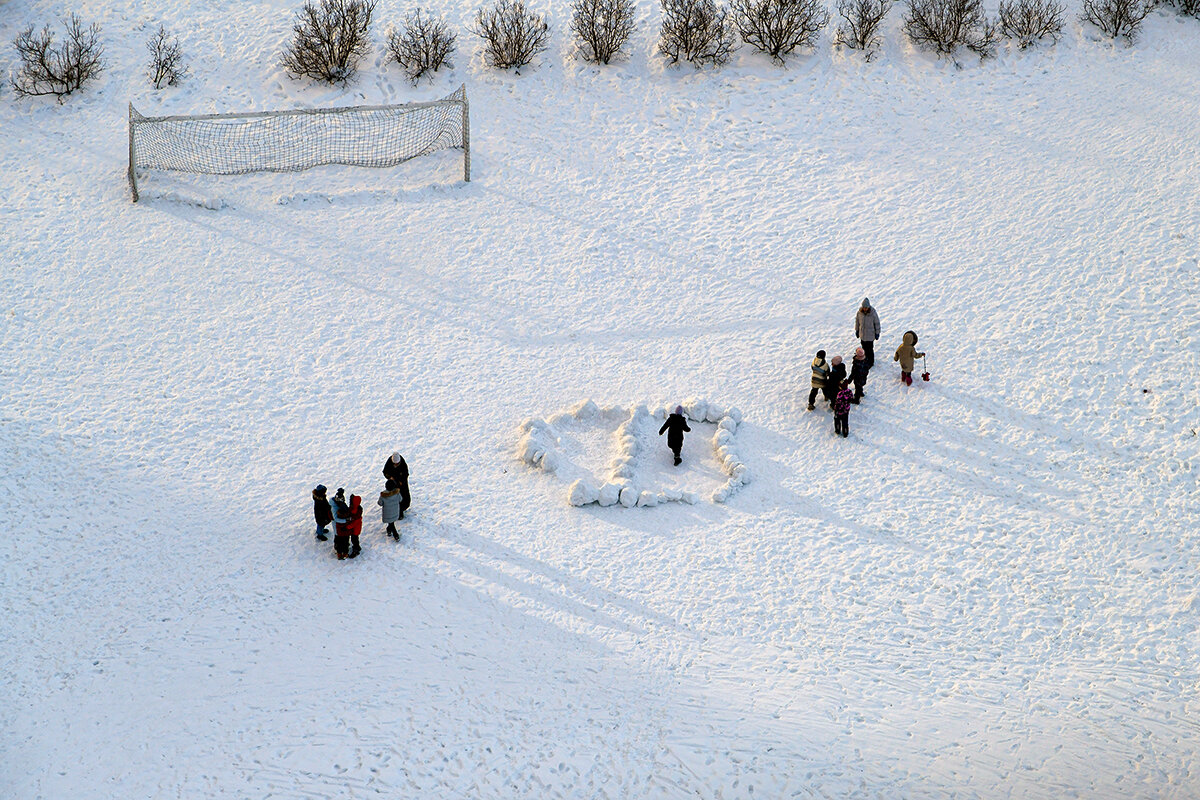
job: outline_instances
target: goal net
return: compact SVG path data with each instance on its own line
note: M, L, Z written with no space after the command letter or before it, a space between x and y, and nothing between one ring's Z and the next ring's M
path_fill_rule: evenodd
M399 105L350 107L208 115L145 117L129 105L129 180L134 203L138 201L138 174L147 170L165 170L218 175L298 171L324 165L387 167L442 149L462 148L464 181L470 181L469 109L464 85L443 100Z

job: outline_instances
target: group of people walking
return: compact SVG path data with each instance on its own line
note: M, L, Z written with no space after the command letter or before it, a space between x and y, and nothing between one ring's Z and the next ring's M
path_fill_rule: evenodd
M861 344L855 351L849 371L840 355L826 361L826 350L818 350L811 364L811 388L808 399L807 410L814 411L818 393L822 393L833 411L835 436L849 437L848 423L851 406L859 404L864 397L867 378L874 365L874 346L881 333L879 315L868 298L864 298L855 316L855 335ZM917 335L914 331L907 331L893 358L901 365L901 381L911 386L915 359L924 357L924 353L916 351Z
M353 494L346 500L344 488L338 488L331 503L326 495L327 487L319 485L313 490L314 514L317 527L316 538L320 541L328 541L328 525L334 524L334 552L338 560L357 557L362 551L360 540L363 513L360 495ZM404 512L410 507L409 474L407 463L397 450L386 460L383 469L385 488L379 495L376 505L382 508L382 521L386 526L386 535L399 542L400 536L395 523L404 518Z

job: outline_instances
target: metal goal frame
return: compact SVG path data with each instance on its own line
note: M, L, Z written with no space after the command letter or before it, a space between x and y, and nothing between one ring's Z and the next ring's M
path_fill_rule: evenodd
M293 172L326 165L389 167L440 149L458 148L463 150L463 181L471 181L469 105L464 84L450 96L436 101L401 104L319 108L223 114L144 116L129 103L129 154L128 177L133 203L139 200L138 169L160 169L201 174L247 174L253 172ZM389 124L404 126L407 119L426 119L423 141L382 143L369 138L358 143L337 139L337 130L329 130L347 119L373 120L359 135L378 133ZM317 126L312 130L329 141L311 144L317 150L308 155L288 151L282 138L272 139L272 127L300 138L310 117ZM248 146L245 153L230 157L225 164L220 163L222 154L219 142L204 142L199 135L186 132L207 126L214 138L236 136L240 127ZM387 132L404 134L402 127ZM146 158L144 150L156 151Z

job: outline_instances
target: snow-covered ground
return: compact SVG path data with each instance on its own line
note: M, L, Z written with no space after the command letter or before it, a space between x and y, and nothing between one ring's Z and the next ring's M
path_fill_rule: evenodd
M0 502L11 550L0 566L0 796L13 798L218 797L1192 798L1200 795L1200 558L1197 468L1200 445L1200 22L1155 11L1135 47L1099 42L1073 19L1058 46L954 65L909 48L893 11L880 57L869 64L828 44L782 68L744 50L722 71L667 68L652 50L657 8L644 1L631 58L603 70L576 61L566 40L567 3L549 5L554 47L520 76L486 70L466 29L475 6L465 0L433 6L461 30L455 69L414 90L376 54L346 91L295 83L276 66L293 7L283 0L81 3L72 6L102 24L110 68L94 88L60 106L0 95L0 253L5 289L0 314ZM153 114L433 99L465 82L471 99L474 181L463 185L452 151L385 171L327 168L296 175L223 178L147 175L136 207L124 182L127 102ZM737 447L755 478L726 502L633 509L568 506L563 483L514 457L520 423L593 399L604 405L665 404L702 396L742 408ZM881 359L841 441L826 410L804 411L812 352L853 353L853 311L867 294L882 315ZM312 536L310 489L319 482L362 494L369 510L361 559L338 563ZM374 503L384 458L398 446L411 466L414 504L398 544L384 539ZM177 91L146 88L144 41L160 21L180 32L194 73ZM56 2L0 2L0 67L12 66L14 33L72 7ZM889 356L906 328L919 331L934 380L903 388ZM381 1L376 40L404 5Z

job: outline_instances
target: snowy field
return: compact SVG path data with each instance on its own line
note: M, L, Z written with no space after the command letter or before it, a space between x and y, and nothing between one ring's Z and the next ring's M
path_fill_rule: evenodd
M11 545L0 571L0 797L67 798L1194 798L1200 796L1200 313L1200 22L1157 10L1133 48L1099 41L1073 18L1058 46L953 66L905 44L896 7L876 61L821 45L783 68L745 50L718 72L666 67L653 50L658 7L644 0L630 58L603 70L574 59L563 0L548 7L554 46L521 76L488 71L467 33L472 3L434 4L461 32L455 69L414 90L382 57L383 32L405 6L382 0L373 58L344 92L295 82L277 67L294 4L281 0L77 3L0 1L0 68L12 68L15 32L73 7L102 24L110 69L92 89L57 106L0 93L0 258L5 282L0 317L0 504ZM125 183L127 102L148 115L436 99L465 82L471 99L474 181L464 185L455 151L381 171L328 167L297 175L224 178L147 174L136 206ZM722 504L571 508L562 480L516 458L520 424L591 399L604 405L668 404L694 395L741 408L738 447L755 479ZM805 411L813 351L852 355L854 310L866 294L882 315L880 358L845 440L835 439L828 410ZM364 496L363 557L339 564L312 536L310 489L319 482ZM412 468L413 507L397 544L384 538L375 503L384 457L398 447ZM194 73L178 90L148 89L143 42L161 21L180 33ZM934 380L902 387L890 354L907 328L919 331ZM611 437L593 426L564 443L580 468L603 470ZM706 493L721 479L702 428L689 440L685 466Z

